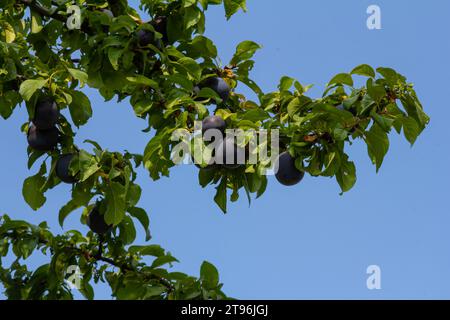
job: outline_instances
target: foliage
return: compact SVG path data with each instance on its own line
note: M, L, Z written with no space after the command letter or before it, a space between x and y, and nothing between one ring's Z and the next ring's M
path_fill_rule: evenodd
M26 105L29 116L22 128L26 134L40 97L51 95L61 109L68 108L70 119L62 116L58 126L61 136L58 148L49 152L39 152L28 148L29 170L39 164L37 173L24 180L23 197L32 209L37 210L46 202L45 192L62 183L54 172L59 155L71 153L76 155L69 168L77 180L73 187L71 200L58 212L61 226L68 215L83 207L82 223L98 199L106 202L105 221L115 227L111 234L100 236L90 232L85 236L77 231L71 231L59 236L52 236L45 223L36 226L4 216L0 225L0 256L7 256L10 247L17 258L8 269L0 264L0 279L6 288L6 295L12 299L65 299L73 297L64 280L67 266L78 265L84 275L82 293L90 300L94 295L90 282L107 281L117 299L224 299L216 268L205 261L198 279L162 268L178 260L157 245L131 246L136 238L135 221L141 222L150 241L149 219L145 210L137 206L142 190L136 182L136 167L144 166L153 180L168 175L172 167L171 152L174 145L170 135L177 129L194 130L194 123L213 113L222 117L230 128L280 130L281 148L295 156L297 168L313 176L335 177L343 192L350 190L356 182L356 168L344 149L355 140L362 139L367 145L368 155L378 171L389 148L388 134L394 129L412 144L430 122L413 88L404 76L389 68L374 69L368 65L362 65L347 73L338 74L330 80L322 97L314 99L306 95L309 88L291 77L282 77L276 91L265 94L249 76L254 64L253 56L261 47L250 40L239 43L229 65L218 65L218 52L212 40L205 37L205 12L210 5L223 5L227 19L240 10L246 10L245 0L142 0L140 7L152 17L150 23L145 23L136 11L124 0L58 0L0 0L0 115L6 120L21 103ZM149 142L142 154L136 154L106 151L94 141L84 141L93 147L92 151L81 149L74 144L76 129L86 124L94 113L89 99L81 89L85 86L97 89L106 101L128 99L136 115L148 123ZM234 169L199 170L200 186L216 185L217 193L214 199L225 213L229 194L232 201L237 201L242 189L250 200L252 194L260 197L267 188L267 178L262 174L265 163ZM234 91L226 103L213 90L203 89L196 93L193 88L211 77L222 77ZM28 258L36 250L51 257L51 262L32 271L19 262ZM69 17L67 7L73 4L80 6L83 20L80 30L69 30L65 23ZM137 34L140 29L152 32L157 41L141 47ZM248 86L255 94L257 101L252 101L235 91L238 85ZM366 85L356 88L354 81L362 78ZM144 262L143 257L155 258L150 264Z

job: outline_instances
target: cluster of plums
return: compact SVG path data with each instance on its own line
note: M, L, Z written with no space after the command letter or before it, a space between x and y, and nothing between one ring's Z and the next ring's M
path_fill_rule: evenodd
M292 186L298 184L304 177L305 173L297 169L295 165L295 160L287 151L280 154L277 161L277 165L278 169L276 173L276 179L282 184L286 186ZM241 150L244 149L236 144L234 137L225 137L218 146L216 151L220 155L215 155L223 158L221 166L228 169L236 169L244 165L242 164L238 164L237 158L238 156L238 152L244 153L246 158L248 157L248 150ZM209 116L202 121L202 133L204 134L209 130L213 129L218 130L224 135L226 128L226 123L220 116ZM209 170L217 168L218 164L210 164L203 169ZM232 158L234 161L228 164L226 160Z
M221 166L227 169L236 169L241 167L244 165L238 163L238 154L241 153L245 154L247 150L244 149L236 144L234 137L229 137L227 136L221 141L216 150L215 150L218 154L213 153L212 155L217 158L220 157L222 161L221 160L221 164L215 163L208 164L204 169L209 170L215 169ZM217 116L209 116L203 120L202 125L202 131L203 137L208 130L217 130L221 132L223 137L224 135L225 137L226 123L221 117ZM234 161L230 161L231 158Z
M202 169L210 170L221 166L227 169L236 169L241 167L244 165L237 162L238 154L243 153L247 159L248 155L248 148L244 149L236 144L234 137L225 137L218 146L216 150L219 155L213 154L217 159L217 156L222 157L222 164L220 165L214 163L208 165ZM276 175L277 180L282 184L288 186L292 186L298 184L304 177L305 173L297 169L295 165L295 159L291 156L289 152L280 153L277 163L278 169ZM218 77L208 78L208 79L194 88L194 93L198 94L202 88L208 87L216 92L225 103L230 95L231 89L224 79ZM208 130L213 129L218 130L224 135L226 128L226 122L219 116L214 115L204 119L202 123L202 130L203 136ZM228 159L233 159L232 163L225 161Z
M57 127L60 116L60 112L56 102L50 97L43 97L37 102L34 117L32 120L32 124L29 128L27 139L30 147L35 150L46 152L54 150L58 143L60 133ZM72 184L78 181L77 177L72 174L70 169L70 165L76 154L72 153L60 155L56 163L55 172L56 176L64 183ZM92 231L98 234L104 234L111 230L112 226L107 225L100 210L100 205L98 202L88 215L87 224Z
M53 98L47 96L39 99L36 105L33 119L28 131L27 138L29 146L35 150L45 152L53 151L58 144L60 133L57 127L60 116L60 111L57 104ZM56 174L61 181L71 184L76 182L76 177L72 176L69 169L71 161L75 155L73 154L64 154L59 157L56 167Z
M59 120L60 112L55 100L50 97L42 97L37 103L35 108L34 117L28 131L28 144L32 149L45 152L50 151L56 148L59 138L59 131L56 126Z

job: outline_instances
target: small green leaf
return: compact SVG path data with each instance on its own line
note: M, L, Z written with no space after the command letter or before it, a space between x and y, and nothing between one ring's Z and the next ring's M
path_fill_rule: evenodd
M36 91L41 89L47 84L47 80L45 79L30 79L32 80L27 80L22 83L20 87L19 92L25 101L29 101L33 95Z
M65 205L61 208L59 212L59 216L58 220L61 227L63 227L64 222L68 215L81 206L76 202L76 201L72 199Z
M152 265L149 267L154 269L164 265L166 264L170 264L174 262L179 262L177 259L169 254L167 254L167 255L159 257L153 261Z
M159 257L164 256L165 252L163 248L160 247L162 246L156 245L150 245L146 246L131 246L128 251L132 254L138 254L144 256L150 256Z
M202 13L198 7L196 6L190 6L185 9L184 19L184 23L185 29L188 29L196 25L200 21L202 17Z
M178 65L182 66L184 70L196 80L200 80L202 70L199 64L193 59L188 57L180 58L177 62Z
M262 47L258 44L252 41L243 41L238 45L235 53L231 61L230 62L231 65L236 65L243 61L251 59L257 50L261 48Z
M336 84L340 85L344 85L353 86L354 83L352 78L350 74L345 73L341 73L332 78L330 82L329 81L328 86L336 85Z
M134 242L136 238L136 230L133 221L129 216L125 216L125 217L119 225L119 232L120 232L119 236L125 245L128 245Z
M219 284L219 275L218 271L216 267L210 263L206 261L204 261L201 266L200 273L200 278L204 287L207 289L212 289L216 288Z
M246 5L246 0L224 0L224 6L227 19L229 19L240 9L242 9L244 11L246 11L247 10Z
M389 141L387 133L377 124L375 123L371 128L365 135L366 137L366 141L369 155L373 162L376 165L377 173L380 168L383 162L384 158L387 153L389 149Z
M87 122L92 116L92 109L91 104L89 99L83 92L79 91L71 91L72 98L72 102L69 106L69 110L72 118L73 123L78 127L87 123Z
M68 70L72 77L78 80L82 83L87 83L88 79L88 74L83 71L71 68L68 68Z
M283 76L280 81L280 83L278 87L280 91L286 91L290 89L294 83L295 81L296 80L290 77L284 76Z
M366 64L362 64L354 68L351 72L351 74L365 76L373 78L376 76L375 71L371 66Z
M122 48L112 47L108 49L108 57L110 62L114 69L115 70L119 70L119 60L121 57L124 51L124 49Z
M416 121L412 118L408 117L403 117L402 122L403 126L404 134L407 140L413 145L417 139L421 131L420 130L419 126Z
M91 155L82 149L72 161L70 165L71 171L75 173L79 173L79 181L82 182L86 181L90 177L94 174L100 169L97 160Z
M6 43L12 43L16 39L16 35L13 27L7 22L3 22L2 25L5 35Z
M228 178L224 177L217 188L216 189L217 191L214 200L223 212L226 213L227 211L227 179Z
M158 84L157 82L146 77L141 75L138 75L134 77L127 77L126 79L130 82L134 83L135 84L139 84L153 88L158 88Z
M148 215L144 209L136 207L132 207L134 208L128 208L128 213L129 211L130 215L137 219L141 224L146 232L146 236L145 240L148 241L151 239L151 236L149 227L150 223Z
M391 129L393 125L394 121L394 119L388 118L377 113L373 111L372 110L371 115L372 117L375 121L384 131L389 132Z
M110 185L106 188L105 198L107 202L107 206L105 214L105 220L107 224L117 225L124 219L126 210L125 193L125 187L117 182L110 182Z
M46 171L44 162L39 173L26 179L23 184L22 193L25 200L30 207L35 211L42 207L46 201L46 198L43 193L42 189L45 183L46 183L46 179L44 175Z
M353 162L349 161L345 159L336 173L336 179L338 182L341 188L342 192L346 192L352 189L356 182L356 168Z
M42 19L41 15L37 12L33 10L31 10L31 32L34 33L40 33L43 28L42 23Z

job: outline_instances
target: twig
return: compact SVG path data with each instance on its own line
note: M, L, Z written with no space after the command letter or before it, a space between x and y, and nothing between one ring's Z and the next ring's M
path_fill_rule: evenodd
M66 22L66 17L60 14L46 8L41 5L34 0L20 0L20 2L29 7L30 7L30 9L35 11L41 15L44 16L52 18L58 20L62 22Z

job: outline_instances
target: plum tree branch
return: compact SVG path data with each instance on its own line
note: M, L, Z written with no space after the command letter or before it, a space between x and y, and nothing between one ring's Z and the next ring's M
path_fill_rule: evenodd
M104 238L102 235L99 240L99 248L97 254L92 257L98 261L101 261L109 264L118 268L123 272L130 271L141 272L138 270L136 270L130 267L125 264L121 264L117 263L115 260L103 256L103 250ZM170 291L174 290L174 288L170 281L160 277L153 274L148 275L150 278L158 281L163 285Z
M66 17L49 9L44 7L41 5L35 0L20 0L21 3L27 6L32 10L36 11L38 13L42 16L49 17L58 20L62 22L66 22Z

